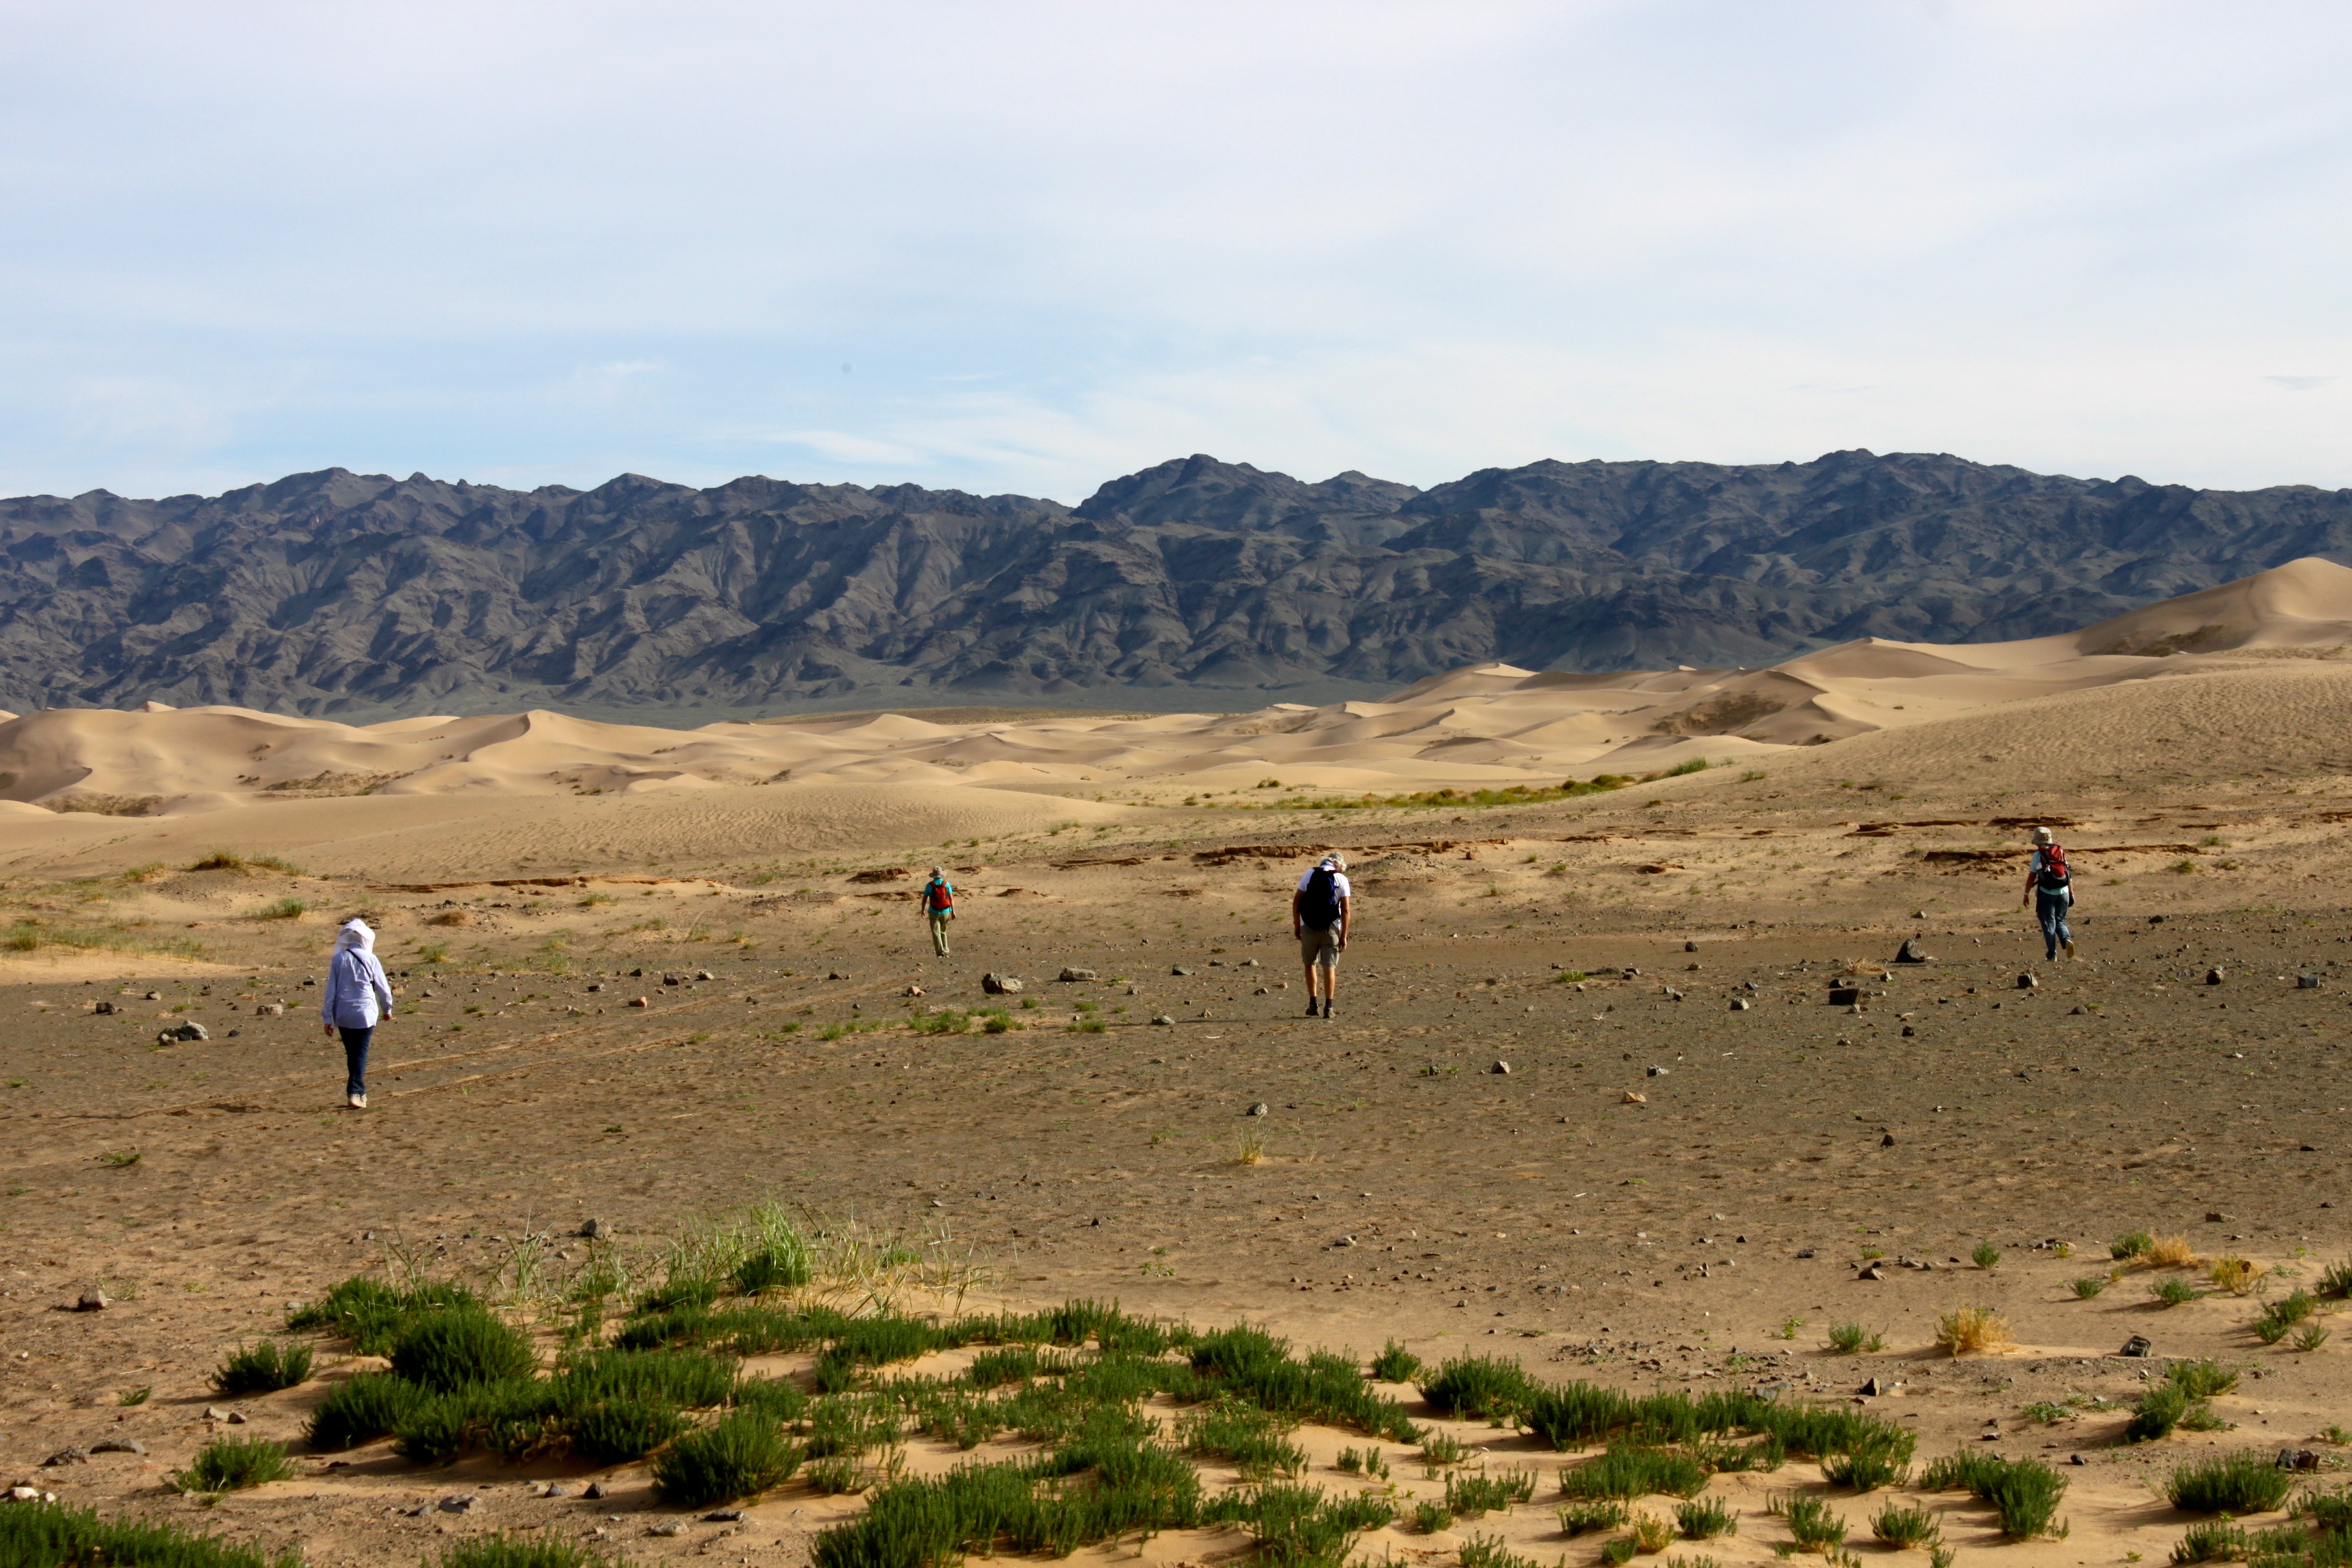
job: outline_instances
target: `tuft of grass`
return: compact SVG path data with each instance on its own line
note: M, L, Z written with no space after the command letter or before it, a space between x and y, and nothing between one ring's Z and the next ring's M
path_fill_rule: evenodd
M2185 1280L2176 1278L2168 1278L2150 1285L2150 1294L2165 1307L2169 1308L2184 1304L2196 1299L2198 1294L2195 1289Z
M119 1565L122 1568L303 1568L300 1552L292 1548L275 1553L186 1531L173 1524L100 1519L94 1510L30 1502L0 1507L0 1561L30 1568L34 1565Z
M252 918L258 920L298 920L307 912L308 905L303 900L287 896L266 905L255 912Z
M2303 1326L2294 1337L2294 1349L2304 1352L2314 1352L2324 1346L2331 1336L2331 1330L2324 1325L2313 1323Z
M1558 1517L1562 1531L1571 1537L1591 1531L1615 1529L1625 1523L1630 1511L1626 1504L1619 1500L1603 1500L1577 1501L1562 1505L1558 1510Z
M2194 1250L2184 1233L2155 1238L2147 1254L2147 1262L2152 1267L2190 1267L2197 1261Z
M1988 1241L1980 1241L1971 1249L1971 1259L1979 1268L1989 1271L1997 1268L2001 1258L2000 1250Z
M267 1339L255 1345L239 1348L231 1353L211 1377L211 1387L221 1395L232 1397L269 1393L300 1384L311 1375L313 1352L309 1345L286 1345Z
M1176 1434L1181 1449L1195 1458L1225 1459L1234 1464L1245 1480L1260 1481L1299 1475L1307 1466L1306 1453L1284 1436L1291 1426L1264 1409L1227 1395L1184 1418Z
M579 1543L545 1538L520 1538L500 1532L461 1541L446 1548L429 1568L606 1568L609 1561Z
M1392 1383L1406 1383L1418 1375L1423 1366L1420 1358L1391 1339L1371 1363L1370 1376L1376 1381Z
M1825 1555L1843 1546L1849 1527L1820 1499L1776 1494L1768 1503L1768 1512L1784 1519L1798 1551Z
M152 1385L137 1385L121 1391L117 1394L117 1405L122 1406L138 1406L147 1403L152 1393Z
M785 1439L774 1423L755 1411L739 1411L721 1419L717 1425L682 1436L656 1458L652 1473L656 1493L663 1501L684 1507L703 1507L757 1495L788 1479L802 1460L802 1449Z
M2105 1277L2094 1275L2077 1278L2070 1282L2070 1288L2076 1298L2083 1300L2095 1299L2104 1289L2109 1281Z
M1907 1506L1890 1500L1872 1519L1873 1533L1878 1541L1895 1550L1913 1549L1940 1541L1940 1523L1934 1513L1921 1506Z
M2168 1436L2184 1420L2190 1407L2189 1396L2179 1384L2168 1382L2152 1387L2137 1401L2133 1415L2123 1432L2125 1441L2134 1443L2157 1440Z
M387 1373L362 1373L333 1385L312 1414L304 1428L304 1439L314 1451L339 1452L397 1431L429 1395L406 1380Z
M166 1482L180 1492L218 1493L242 1489L289 1478L295 1473L282 1445L257 1437L248 1439L217 1438L202 1447L185 1469L171 1472Z
M1465 1355L1446 1360L1435 1376L1419 1385L1423 1397L1442 1414L1471 1419L1515 1418L1526 1412L1534 1401L1536 1387L1517 1363L1496 1357Z
M1842 1355L1882 1351L1885 1342L1883 1333L1867 1330L1856 1321L1834 1325L1828 1331L1827 1347Z
M2110 1243L2111 1257L2117 1261L2133 1261L2145 1258L2154 1247L2154 1238L2148 1232L2142 1230L2127 1233Z
M2257 1279L2263 1271L2261 1266L2241 1256L2225 1255L2211 1259L2207 1268L2208 1279L2215 1286L2241 1297L2251 1293Z
M1466 1457L1467 1451L1462 1444L1449 1435L1432 1432L1423 1438L1418 1454L1424 1469L1433 1477L1436 1470L1441 1467L1461 1463Z
M2172 1506L2184 1511L2236 1515L2276 1510L2283 1505L2294 1484L2294 1473L2279 1468L2269 1456L2247 1453L2202 1458L2177 1466L2165 1485L2165 1495Z
M2015 1342L2005 1319L1990 1309L1963 1304L1939 1316L1935 1342L1950 1354L1979 1353L2004 1348Z
M417 1318L402 1334L391 1351L392 1371L425 1389L445 1393L530 1376L537 1369L537 1357L526 1334L478 1305L467 1305Z
M1531 1501L1536 1485L1533 1469L1508 1469L1496 1473L1455 1471L1446 1477L1444 1504L1448 1511L1458 1519L1475 1520L1490 1511L1507 1510L1511 1505Z
M1682 1535L1688 1539L1704 1541L1734 1534L1738 1531L1738 1517L1728 1505L1719 1500L1701 1498L1682 1502L1675 1510L1675 1522Z
M2191 1524L2170 1553L2169 1562L2177 1565L2247 1561L2252 1555L2252 1542L2248 1531L2228 1521L2210 1521Z
M1264 1136L1254 1129L1244 1131L1239 1134L1234 1163L1254 1166L1262 1163L1265 1156Z
M1696 1458L1674 1450L1632 1444L1614 1444L1597 1458L1560 1472L1561 1496L1571 1498L1608 1498L1630 1500L1650 1495L1668 1495L1688 1499L1696 1496L1706 1486L1706 1471Z
M1661 1516L1644 1511L1635 1513L1631 1521L1633 1539L1638 1553L1654 1554L1663 1552L1675 1540L1675 1529L1671 1521Z
M1415 1505L1412 1515L1413 1529L1423 1534L1433 1534L1450 1529L1454 1521L1451 1514L1438 1502L1423 1500Z
M1963 1489L1995 1507L2004 1534L2019 1542L2054 1532L2063 1538L2066 1527L2056 1525L2056 1510L2069 1484L2058 1472L2038 1459L2004 1460L1998 1456L1962 1450L1925 1467L1918 1484L1927 1490Z
M2213 1359L2176 1362L2167 1369L2167 1379L2191 1399L2205 1399L2232 1392L2240 1381L2240 1373Z
M2326 1297L2341 1298L2352 1295L2352 1258L2327 1265L2320 1273L2316 1286L2317 1294Z

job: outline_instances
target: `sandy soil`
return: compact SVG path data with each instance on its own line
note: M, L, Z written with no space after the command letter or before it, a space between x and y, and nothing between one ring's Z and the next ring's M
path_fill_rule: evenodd
M226 1349L277 1327L286 1306L396 1252L453 1275L497 1279L520 1237L601 1221L648 1249L694 1215L773 1196L956 1264L970 1310L1094 1296L1202 1324L1252 1319L1309 1346L1511 1353L1541 1375L1646 1388L1760 1380L1916 1423L1923 1458L1966 1444L2071 1464L2065 1542L1997 1548L1988 1510L1946 1494L1947 1540L2025 1563L2159 1561L2186 1524L2149 1487L2186 1453L2311 1447L2352 1407L2342 1349L2263 1348L2247 1329L2261 1301L2215 1289L2166 1310L2137 1268L2087 1300L2069 1282L2108 1271L2107 1239L2141 1227L2272 1266L2272 1292L2344 1257L2352 759L2341 750L2352 672L2326 659L2138 654L2170 672L2034 695L1634 788L1528 806L1256 811L1251 790L1184 806L919 783L672 788L640 795L380 795L152 817L0 816L8 921L30 945L0 955L0 1119L11 1153L0 1278L0 1468L75 1500L283 1542L322 1563L410 1562L446 1535L529 1525L604 1531L636 1560L709 1552L797 1563L814 1528L856 1506L788 1486L732 1522L655 1540L643 1467L622 1467L604 1503L528 1495L551 1468L421 1471L374 1450L199 1510L162 1482L213 1431L205 1378ZM381 1033L369 1111L348 1113L310 986L336 919L362 909L379 923L404 1014ZM2248 1370L2221 1431L2126 1447L2114 1409L2037 1424L2028 1404L2137 1394L2152 1363L2113 1354L2137 1332L2162 1357L2214 1356ZM1336 1019L1306 1019L1286 890L1323 844L1348 849L1361 898ZM2080 868L2079 959L2048 963L2018 907L2026 826L2057 823ZM1361 1550L1445 1560L1475 1530L1549 1560L1590 1561L1538 1505L1434 1537L1384 1531ZM1765 1488L1822 1489L1817 1468L1793 1463L1775 1478L1719 1478L1742 1531L1701 1549L1727 1563L1767 1562L1787 1532L1763 1512ZM1016 1033L936 1036L914 1027L927 1009L976 1007L986 970L1024 977ZM1956 1359L1933 1347L1935 1320L1962 1303L2000 1310L2019 1348ZM952 960L931 957L910 889L940 858L964 891ZM285 1438L350 1360L331 1352L311 1384L241 1405L252 1432ZM1499 1462L1559 1464L1517 1434L1453 1426ZM149 1451L43 1468L52 1452L127 1432ZM1235 1536L1156 1541L1160 1561L1233 1558ZM1845 1321L1885 1331L1879 1353L1834 1354L1823 1335ZM474 1488L485 1505L461 1520L397 1510ZM299 867L180 870L218 847ZM186 1018L212 1037L159 1047L156 1032ZM1868 1500L1838 1494L1866 1555ZM1310 1432L1319 1485L1342 1441ZM1437 1491L1391 1444L1399 1486ZM1888 963L1914 935L1934 962ZM64 1310L102 1284L103 1311Z

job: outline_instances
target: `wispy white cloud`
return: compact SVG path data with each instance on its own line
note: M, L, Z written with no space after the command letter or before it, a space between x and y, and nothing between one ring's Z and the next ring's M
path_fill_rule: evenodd
M2352 226L2352 107L2341 91L2352 13L2312 0L2234 8L1995 0L1888 7L1878 0L1183 0L636 5L621 0L424 0L394 8L0 3L0 194L13 235L0 253L0 489L174 489L328 465L592 485L623 468L699 482L763 468L796 477L1082 494L1115 472L1195 449L1315 475L1351 467L1423 482L1536 457L1802 458L1832 447L1926 447L2029 466L2216 484L2352 483L2352 445L2318 377L2270 373L2352 352L2340 279Z

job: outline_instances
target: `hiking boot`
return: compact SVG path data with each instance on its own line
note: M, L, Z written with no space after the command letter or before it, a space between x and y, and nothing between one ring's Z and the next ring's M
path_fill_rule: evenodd
M2077 957L2075 942L2070 938L2063 942L2064 951L2067 957L2071 959Z
M1326 1019L1333 1017L1333 1001L1327 999L1321 1004L1321 1016Z
M1314 1017L1319 1016L1320 1004L1317 999L1310 997L1307 1002L1306 1012L1306 1016Z

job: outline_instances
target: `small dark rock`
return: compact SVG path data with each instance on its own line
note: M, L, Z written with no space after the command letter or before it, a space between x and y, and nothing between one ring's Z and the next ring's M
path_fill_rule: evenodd
M1834 986L1830 989L1828 998L1830 1005L1846 1006L1857 1005L1863 998L1860 988L1853 986Z
M1173 976L1189 976L1194 973L1189 966L1179 964L1171 966L1170 973Z
M1015 977L993 972L983 973L982 982L983 992L990 994L1018 994L1024 988L1023 981Z
M1510 1063L1505 1060L1498 1059L1493 1063L1488 1070L1491 1074L1503 1075L1508 1075L1513 1071Z
M2123 1357L2138 1358L2147 1358L2152 1352L2152 1342L2143 1335L2135 1334L2130 1336L2117 1353Z
M1264 1118L1269 1114L1269 1105L1264 1101L1257 1101L1251 1104L1243 1114L1247 1117Z
M1916 937L1906 939L1898 951L1895 962L1899 963L1911 964L1924 963L1932 962Z
M1864 1384L1857 1392L1863 1397L1876 1397L1886 1392L1885 1385L1877 1377L1872 1377Z
M2039 984L2038 976L2031 972L2019 973L2015 982L2015 989L2025 990L2037 988Z
M1895 1146L1896 1142L1894 1136L1890 1132L1883 1135L1880 1147L1885 1148L1890 1148Z
M606 1489L601 1483L591 1481L583 1488L581 1495L583 1500L593 1500L604 1499L608 1494Z
M1066 966L1059 972L1058 980L1064 983L1080 983L1096 982L1099 978L1097 971L1090 968Z
M2298 989L2317 989L2320 984L2320 975L2308 972L2297 974L2296 985Z
M590 1239L608 1238L612 1234L611 1226L596 1218L589 1218L582 1223L576 1233L581 1237Z
M78 1447L69 1447L52 1454L43 1461L43 1467L58 1467L87 1462L89 1456L85 1450Z
M1879 1262L1872 1261L1864 1265L1858 1272L1857 1279L1864 1280L1882 1280L1886 1277Z
M438 1500L436 1506L440 1512L463 1515L474 1512L478 1506L478 1498L474 1494L460 1493L446 1496Z
M135 1455L144 1455L147 1451L145 1446L136 1438L119 1437L100 1440L92 1444L89 1450L92 1454L106 1453L128 1453Z
M715 1510L701 1516L702 1521L706 1522L738 1522L744 1517L741 1510L730 1508Z
M2205 983L2209 985L2218 985L2223 984L2225 977L2224 972L2219 965L2209 968L2205 977Z

